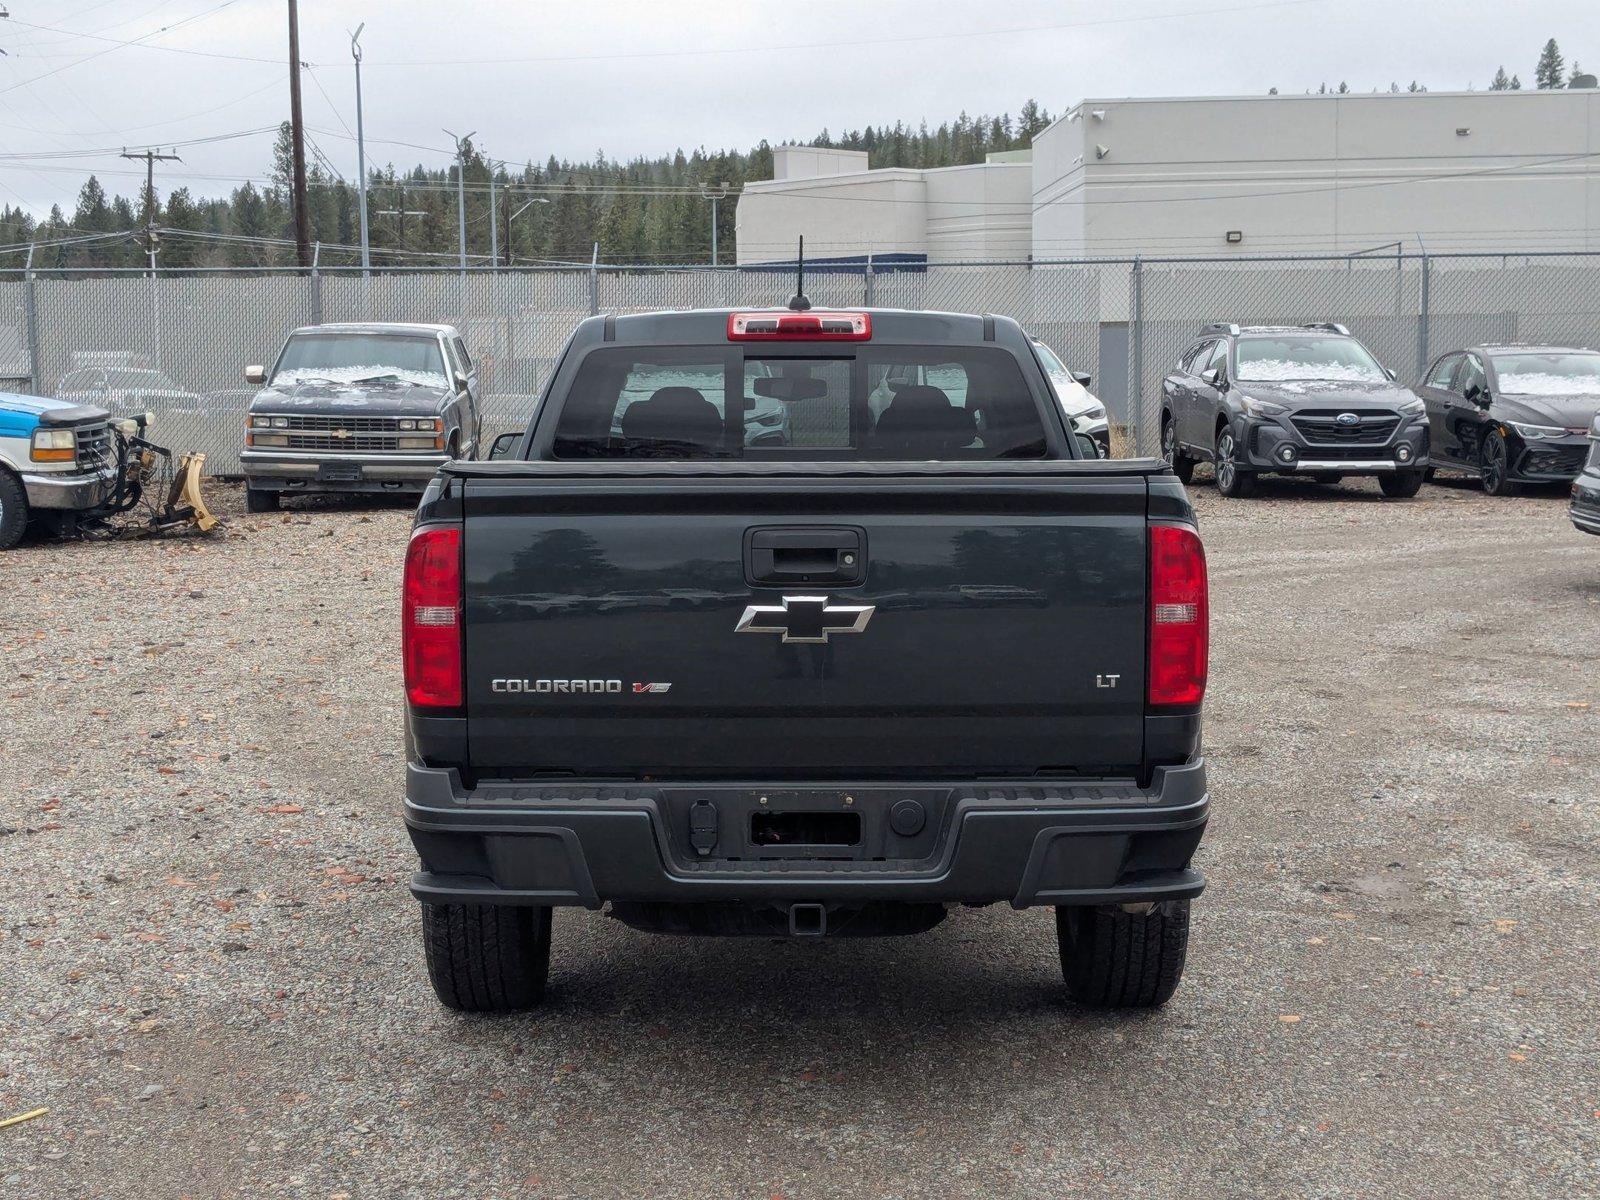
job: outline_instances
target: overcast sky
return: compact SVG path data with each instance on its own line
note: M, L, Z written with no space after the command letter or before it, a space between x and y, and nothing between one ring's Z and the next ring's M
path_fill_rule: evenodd
M1600 67L1600 25L1592 0L1015 0L988 4L906 0L594 0L578 4L504 0L300 0L306 119L317 145L346 177L355 177L355 100L348 32L365 20L364 98L370 163L444 165L447 154L395 144L448 147L442 128L474 132L486 154L513 161L647 154L808 138L818 131L1012 111L1032 95L1055 113L1088 96L1204 95L1302 91L1345 80L1361 91L1417 80L1436 90L1486 86L1501 62L1531 88L1538 51L1554 35L1567 58ZM0 26L0 199L45 214L58 201L69 213L85 175L95 171L110 190L133 194L143 171L116 150L263 129L288 116L286 3L276 0L4 0L11 15ZM157 186L217 195L270 172L271 132L179 148L184 163L161 166ZM46 160L17 154L103 151Z

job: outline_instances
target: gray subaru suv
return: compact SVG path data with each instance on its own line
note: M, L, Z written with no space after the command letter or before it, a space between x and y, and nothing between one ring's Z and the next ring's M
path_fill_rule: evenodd
M1318 323L1302 326L1248 326L1207 324L1163 381L1161 424L1162 453L1181 479L1188 483L1197 462L1213 462L1218 490L1229 497L1250 496L1260 474L1297 474L1332 483L1348 475L1376 476L1386 497L1414 497L1420 489L1428 463L1429 429L1425 405L1340 324Z

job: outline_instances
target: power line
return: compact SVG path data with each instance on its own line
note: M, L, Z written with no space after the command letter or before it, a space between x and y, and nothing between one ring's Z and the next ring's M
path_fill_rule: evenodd
M113 45L58 67L0 89L0 94L5 94L16 89L60 73L73 67L101 57L123 47L142 45L149 39L199 21L233 5L239 0L223 0L219 4L198 14L159 28L130 41L96 38L102 41L114 41ZM29 28L46 28L19 21L14 23ZM73 32L57 30L57 32Z
M1076 29L1173 20L1323 4L1331 0L1267 0L1263 2L1133 16L1090 19L1005 28L819 42L779 44L750 44L732 47L701 47L657 50L483 58L398 60L371 64L384 67L474 66L508 64L571 63L662 58L681 58L863 48L989 37L1004 37Z

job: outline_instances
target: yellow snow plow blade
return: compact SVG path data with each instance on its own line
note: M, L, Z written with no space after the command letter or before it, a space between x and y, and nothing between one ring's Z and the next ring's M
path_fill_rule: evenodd
M208 509L201 495L201 478L203 465L206 457L205 453L185 453L181 458L177 469L174 474L167 505L167 511L184 515L202 532L209 532L219 524L218 519Z

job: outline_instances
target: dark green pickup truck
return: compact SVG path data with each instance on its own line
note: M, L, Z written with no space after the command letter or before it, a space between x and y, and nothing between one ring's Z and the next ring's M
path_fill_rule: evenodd
M877 935L928 930L954 905L1054 906L1066 985L1079 1002L1107 1007L1160 1005L1174 992L1184 963L1190 903L1204 885L1191 863L1209 811L1199 723L1207 666L1207 584L1203 552L1183 485L1157 460L1101 460L1070 431L1027 334L1009 319L953 314L766 310L590 318L572 335L529 426L482 463L449 463L424 494L406 562L403 623L409 747L404 818L422 863L411 890L422 902L430 977L444 1004L474 1011L531 1006L544 995L553 905L586 906L648 930L694 934ZM777 401L784 419L765 430L748 417Z

